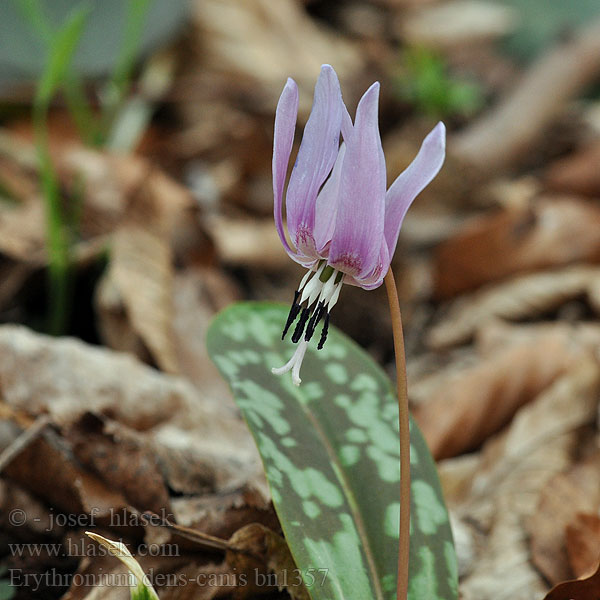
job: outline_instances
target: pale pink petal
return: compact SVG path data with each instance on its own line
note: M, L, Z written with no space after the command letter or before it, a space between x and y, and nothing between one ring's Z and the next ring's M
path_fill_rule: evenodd
M337 206L339 195L339 191L341 170L346 148L344 142L340 148L337 159L330 177L325 184L317 196L316 207L316 214L314 236L318 254L324 258L323 251L331 240L335 227L335 220L337 212Z
M351 136L353 129L353 124L345 103L342 102L343 109L342 112L341 130L344 141L346 141Z
M288 165L294 137L298 107L298 89L294 79L288 78L277 105L274 129L274 141L272 167L274 202L274 217L277 231L284 247L292 259L297 260L297 253L291 249L285 235L282 213L283 198Z
M445 156L445 125L440 121L424 140L417 156L404 172L400 174L391 186L386 195L385 222L385 238L388 246L390 257L394 254L402 222L408 209L415 198L435 177L443 164Z
M380 247L379 259L372 272L365 277L360 279L354 278L345 278L343 282L358 286L366 290L371 290L380 286L383 282L384 278L388 271L390 266L390 258L385 240L386 239L382 239Z
M337 75L331 66L323 65L316 85L312 110L305 128L297 159L289 181L286 200L287 222L290 238L300 252L308 257L317 256L313 233L315 226L315 210L317 194L330 173L338 154L342 115L342 104L341 92Z
M366 276L373 271L379 259L381 242L383 238L384 226L384 209L386 182L385 162L378 125L378 106L379 84L375 83L366 91L359 104L353 131L347 143L340 179L339 196L335 228L329 252L329 264L342 271L358 279Z

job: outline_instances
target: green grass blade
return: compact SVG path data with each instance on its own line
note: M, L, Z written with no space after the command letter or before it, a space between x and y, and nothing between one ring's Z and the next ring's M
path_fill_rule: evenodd
M33 111L33 119L43 192L46 205L47 241L49 260L50 314L48 329L50 333L57 334L64 332L69 306L70 291L69 272L69 237L61 200L58 178L51 160L48 137L47 116L50 103L54 95L63 82L82 33L88 11L88 6L80 6L72 12L69 18L51 41L47 67L38 85L35 97Z

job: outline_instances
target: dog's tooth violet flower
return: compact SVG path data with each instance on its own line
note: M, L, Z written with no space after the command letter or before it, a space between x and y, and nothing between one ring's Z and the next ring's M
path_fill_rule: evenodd
M282 210L287 170L293 142L298 108L298 90L295 81L288 79L277 106L274 131L273 178L275 224L284 248L292 259L308 269L297 290L283 331L282 340L297 319L291 339L299 346L287 365L273 370L276 375L291 370L294 384L300 385L299 371L308 345L319 323L324 320L317 348L322 348L327 336L330 312L337 301L344 283L370 290L380 286L389 268L405 214L413 200L441 169L445 154L445 126L440 122L426 137L415 160L394 182L386 193L386 170L378 124L379 83L374 83L365 93L358 104L354 125L343 102L338 78L332 66L323 65L316 85L312 108L285 194L289 244L284 231Z

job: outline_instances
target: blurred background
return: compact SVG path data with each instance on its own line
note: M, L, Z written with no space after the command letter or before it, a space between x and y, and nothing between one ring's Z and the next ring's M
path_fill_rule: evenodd
M250 521L278 529L254 446L203 346L212 316L233 301L248 299L290 302L303 270L285 255L272 219L271 157L274 110L287 76L300 85L299 133L308 116L321 63L335 67L351 115L361 94L375 79L381 82L380 124L390 183L413 160L426 133L441 119L448 128L447 160L439 176L419 197L406 218L393 264L403 309L412 407L438 463L454 522L463 599L541 598L554 583L595 571L600 551L600 475L596 427L600 293L600 5L595 0L102 0L6 0L0 4L0 323L0 597L91 598L95 586L72 586L72 574L114 568L107 557L92 562L87 554L16 556L9 543L80 540L94 506L167 509L180 523L225 538ZM368 293L347 285L331 319L393 374L392 340L384 290ZM163 573L205 568L203 549L191 548L192 558L151 563ZM65 579L36 591L9 578L13 574L61 572ZM133 544L158 535L135 523L126 532ZM8 517L17 506L39 519L17 527ZM58 528L47 524L56 511L84 519ZM166 586L160 598L209 598ZM117 598L124 590L105 590L100 597Z

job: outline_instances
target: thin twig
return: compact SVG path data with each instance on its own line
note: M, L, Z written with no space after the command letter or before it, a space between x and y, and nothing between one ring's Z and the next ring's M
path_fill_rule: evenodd
M408 587L409 553L410 541L410 447L409 414L404 341L400 308L395 280L391 267L385 277L385 281L392 323L396 367L397 373L397 389L399 413L400 469L401 478L400 483L400 513L397 600L403 600L407 599Z
M216 550L224 553L229 551L235 553L242 554L264 563L264 558L258 555L247 548L238 546L228 540L216 537L194 529L175 524L167 518L163 518L149 510L141 514L141 519L146 525L162 527L183 538L193 542L199 546L211 551Z
M212 550L218 550L224 552L235 549L227 540L206 534L197 530L178 525L165 518L161 518L160 516L149 511L141 514L141 518L144 523L151 526L156 526L165 528L174 533L203 547Z
M43 430L50 424L50 418L46 415L41 415L25 430L6 448L0 454L0 474L13 460L13 459L42 434Z

